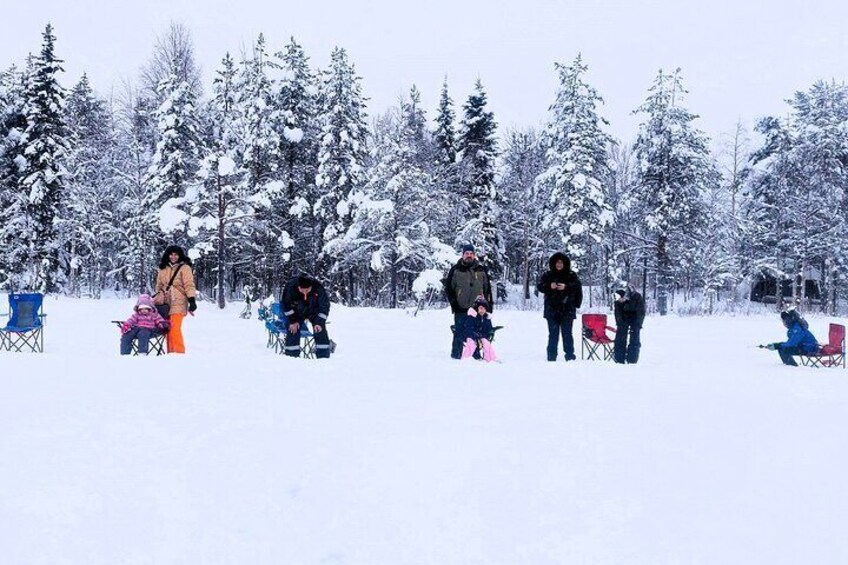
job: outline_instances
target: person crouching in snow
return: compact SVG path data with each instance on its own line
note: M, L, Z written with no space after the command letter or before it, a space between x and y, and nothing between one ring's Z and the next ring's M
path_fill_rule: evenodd
M769 344L765 348L777 351L782 361L785 365L794 366L798 365L793 356L798 355L806 355L815 354L819 348L817 341L813 334L809 331L807 322L800 315L795 309L781 312L781 318L784 325L787 329L787 341Z
M120 345L120 355L129 355L132 351L132 343L136 338L138 342L138 354L147 356L149 349L149 341L151 337L166 333L169 328L169 322L158 313L150 296L144 293L139 298L134 308L134 314L121 325L122 335Z
M461 355L462 360L470 357L481 358L488 362L497 360L490 338L493 332L493 327L488 309L488 303L482 296L478 296L473 305L468 311L461 328L456 329L462 332L464 343Z

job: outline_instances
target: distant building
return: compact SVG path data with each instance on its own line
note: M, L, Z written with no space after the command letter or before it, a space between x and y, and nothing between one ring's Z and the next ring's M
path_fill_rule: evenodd
M778 300L778 296L782 296L784 300L792 299L794 294L794 286L801 283L801 278L799 274L794 282L790 279L779 280L775 275L767 271L762 271L753 277L750 296L750 301L771 304L775 304ZM819 270L813 267L806 267L803 294L802 299L806 299L811 303L821 303L821 274ZM780 294L778 294L778 286L780 286Z

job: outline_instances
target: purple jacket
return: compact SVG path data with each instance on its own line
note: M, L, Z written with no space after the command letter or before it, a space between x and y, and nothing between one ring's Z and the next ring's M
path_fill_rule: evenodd
M143 294L139 298L134 308L135 312L130 318L125 321L122 327L123 334L127 332L131 329L136 327L154 330L155 329L166 331L169 329L169 322L158 313L149 295ZM140 307L148 307L147 311L141 311Z

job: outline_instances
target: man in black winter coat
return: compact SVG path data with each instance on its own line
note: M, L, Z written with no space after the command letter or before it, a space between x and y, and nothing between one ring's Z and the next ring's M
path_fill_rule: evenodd
M631 284L625 289L616 291L614 308L616 323L616 335L614 345L613 358L615 362L621 364L625 363L634 364L638 362L641 344L640 333L646 312L645 302L642 296Z
M287 320L288 326L285 341L285 355L298 358L300 354L300 334L303 324L308 320L311 324L316 346L316 358L330 358L330 340L326 328L326 324L330 309L330 299L322 284L312 277L305 275L299 275L289 280L284 289L282 301L282 308Z
M454 332L451 353L451 358L460 359L463 346L463 338L460 329L467 315L467 311L472 308L478 297L482 296L489 306L489 311L492 311L494 306L491 286L488 271L477 259L474 246L466 243L462 248L462 257L450 270L443 282L444 290L454 316Z
M537 286L537 290L544 295L544 317L547 322L549 331L547 350L547 361L556 361L559 338L562 334L563 348L566 361L575 360L573 332L573 323L576 317L576 310L582 306L582 285L578 277L571 269L570 257L558 251L549 258L549 270L542 274Z

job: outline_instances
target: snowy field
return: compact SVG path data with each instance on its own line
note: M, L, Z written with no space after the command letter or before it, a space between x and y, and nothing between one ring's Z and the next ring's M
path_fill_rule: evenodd
M187 356L120 358L117 330L107 321L129 317L131 300L92 301L50 298L47 302L46 354L0 354L0 561L3 565L68 564L543 564L582 563L709 564L848 564L848 371L783 368L775 354L751 346L783 338L778 317L648 318L644 328L643 364L633 367L594 362L544 362L546 328L539 312L496 311L495 323L507 325L496 342L502 365L448 359L450 314L431 310L414 318L402 311L333 308L330 330L339 347L336 357L324 362L285 359L265 349L262 324L236 318L240 304L222 312L207 303L185 325ZM812 318L811 328L824 341L828 318Z

